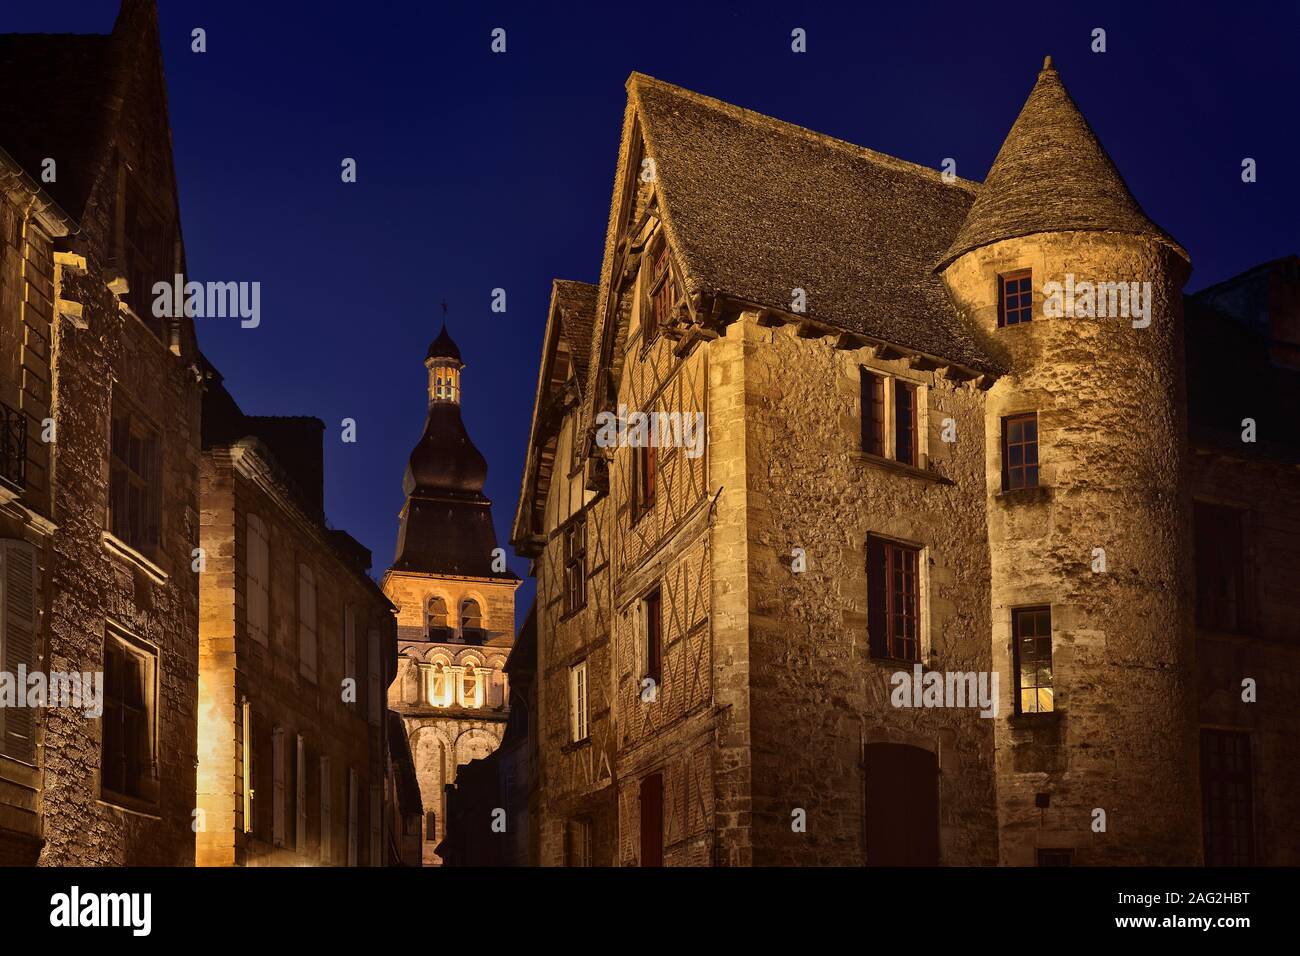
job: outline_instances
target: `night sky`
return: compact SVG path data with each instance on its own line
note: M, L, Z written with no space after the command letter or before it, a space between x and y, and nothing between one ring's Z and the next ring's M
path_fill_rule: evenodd
M1300 248L1296 40L1300 33L1300 4L1233 4L1213 14L1194 4L1018 4L999 7L923 2L806 10L807 4L620 3L582 7L469 3L161 1L160 16L187 258L194 280L261 281L262 326L243 330L231 319L199 320L200 344L248 414L312 414L326 421L326 504L329 520L374 550L376 576L392 560L405 461L422 428L426 402L423 358L447 299L450 329L465 356L464 413L469 432L487 458L498 537L505 546L517 500L552 277L597 281L629 73L638 71L936 169L950 155L964 178L982 179L1048 55L1148 215L1183 244L1194 258L1190 291ZM62 0L57 4L4 4L0 32L109 32L117 0ZM339 181L344 156L358 161L358 184ZM190 52L192 28L207 29L207 53ZM507 53L489 52L494 27L507 29ZM794 27L807 30L808 53L789 51ZM1241 182L1242 158L1258 161L1258 183ZM358 422L357 444L339 440L345 416ZM1106 29L1107 53L1089 51L1095 27ZM489 310L496 286L507 290L507 313ZM520 619L532 597L531 580L519 592Z

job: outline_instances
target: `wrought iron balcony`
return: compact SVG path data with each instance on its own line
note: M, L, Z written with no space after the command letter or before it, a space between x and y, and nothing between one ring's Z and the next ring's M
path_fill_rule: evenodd
M0 473L0 478L9 484L20 489L25 487L27 442L27 417L22 411L16 410L0 401Z

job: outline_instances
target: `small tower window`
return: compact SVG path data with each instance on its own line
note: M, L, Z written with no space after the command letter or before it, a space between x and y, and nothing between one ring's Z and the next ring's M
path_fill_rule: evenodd
M1032 321L1032 273L1030 269L999 276L998 326L1002 327L1026 323Z
M446 602L441 597L433 596L428 599L426 606L426 638L431 641L445 642L451 639L452 635L448 620L448 614Z
M482 613L478 602L472 599L467 599L462 603L461 618L461 626L462 638L467 641L481 641L484 635L483 628Z

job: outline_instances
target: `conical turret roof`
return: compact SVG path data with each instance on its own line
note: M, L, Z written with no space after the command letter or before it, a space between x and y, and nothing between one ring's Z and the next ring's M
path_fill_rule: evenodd
M1166 244L1186 260L1190 261L1185 249L1149 219L1129 191L1117 169L1070 96L1048 57L1026 102L1002 146L958 234L937 265L939 269L975 248L1005 239L1038 233L1081 230L1114 231L1149 236Z

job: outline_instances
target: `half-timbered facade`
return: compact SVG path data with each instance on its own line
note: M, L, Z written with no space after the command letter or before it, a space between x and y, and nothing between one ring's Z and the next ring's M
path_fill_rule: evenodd
M1224 320L1184 327L1181 288L1188 275L1188 253L1143 214L1048 61L984 184L950 177L645 77L632 75L599 283L554 282L523 484L511 538L538 580L537 749L534 760L537 861L545 865L1196 863L1254 852L1257 863L1296 860L1296 829L1280 819L1294 746L1280 743L1295 721L1217 690L1211 704L1193 646L1192 613L1202 607L1201 646L1214 649L1218 684L1239 680L1258 658L1295 677L1295 636L1278 615L1279 588L1249 632L1245 596L1268 572L1247 577L1244 536L1253 528L1277 552L1278 523L1213 512L1207 475L1229 467L1222 451L1201 453L1196 540L1227 540L1227 558L1197 546L1203 594L1190 593L1193 526L1183 338L1213 336ZM1148 288L1147 322L1049 310L1045 290L1068 274ZM1294 495L1293 432L1271 418L1277 445L1250 461ZM1279 316L1269 328L1294 330L1286 269L1274 268L1266 300ZM1289 370L1258 403L1259 415L1298 385ZM1225 633L1251 635L1229 659Z

